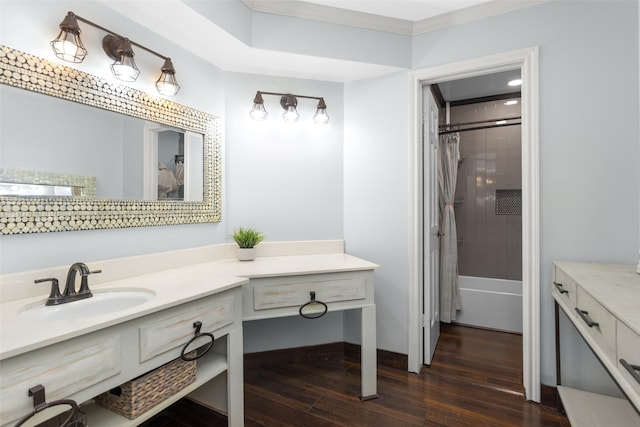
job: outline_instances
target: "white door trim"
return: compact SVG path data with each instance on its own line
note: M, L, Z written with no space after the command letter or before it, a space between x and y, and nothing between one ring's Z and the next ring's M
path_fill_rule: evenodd
M422 279L423 275L422 182L422 124L421 85L458 79L518 68L522 74L522 219L523 223L522 248L523 263L522 267L523 299L523 383L527 400L540 402L540 267L539 186L539 111L538 46L414 71L409 74L410 150L410 166L409 253L410 261L409 284L409 371L418 373L422 365Z

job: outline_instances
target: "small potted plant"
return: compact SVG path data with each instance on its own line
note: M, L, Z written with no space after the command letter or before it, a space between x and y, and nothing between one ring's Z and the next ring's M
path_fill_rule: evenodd
M246 228L240 227L234 232L233 237L234 241L238 244L238 259L241 261L251 261L255 259L256 255L255 246L264 239L264 235L257 230L250 228Z

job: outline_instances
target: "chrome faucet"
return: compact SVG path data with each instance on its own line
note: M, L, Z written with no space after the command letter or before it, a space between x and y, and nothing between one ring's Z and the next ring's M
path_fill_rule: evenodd
M45 305L57 305L79 300L89 298L93 296L88 285L88 278L89 274L97 273L101 273L101 270L90 271L86 264L78 262L71 265L67 275L65 288L62 294L60 294L57 278L36 279L34 283L39 283L48 281L52 282L52 286L50 294ZM79 272L81 276L81 282L80 289L76 291L76 277Z

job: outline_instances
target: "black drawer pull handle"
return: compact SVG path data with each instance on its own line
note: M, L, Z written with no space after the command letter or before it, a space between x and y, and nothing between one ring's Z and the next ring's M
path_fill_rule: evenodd
M300 316L307 319L315 319L319 318L323 316L327 313L328 309L327 305L323 302L315 299L315 291L310 291L310 301L304 304L300 307L299 312ZM308 307L310 308L317 305L323 306L323 312L315 312L315 311L308 313L303 313L304 309Z
M69 416L63 421L60 427L66 427L75 417L79 408L77 404L74 400L66 399L57 400L49 402L46 402L45 395L45 389L42 385L38 385L28 390L29 396L33 396L33 402L34 410L19 420L15 427L19 427L36 414L50 407L61 405L67 405L71 408Z
M589 327L595 327L593 326L599 327L599 323L595 322L589 318L587 311L582 310L577 307L575 309L582 319L587 325Z
M565 294L565 292L568 296L569 292L563 288L563 284L555 282L553 282L553 283L560 294Z
M209 352L215 342L215 338L213 334L206 332L200 332L202 326L202 322L197 321L193 323L193 327L195 328L194 335L185 345L182 350L180 358L184 361L193 361L198 359L202 357ZM187 347L195 341L202 337L209 337L210 341L194 350L187 353ZM192 354L195 352L195 355Z
M635 380L637 382L640 384L640 366L636 365L629 364L625 359L621 359L619 360L622 365L630 374Z

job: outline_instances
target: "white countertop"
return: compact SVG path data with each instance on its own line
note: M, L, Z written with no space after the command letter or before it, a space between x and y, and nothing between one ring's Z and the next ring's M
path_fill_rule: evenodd
M576 281L588 293L606 308L610 313L614 313L617 318L638 334L640 334L640 276L636 271L636 265L572 262L566 262L562 261L554 263Z
M15 356L42 347L143 316L155 312L243 285L253 278L315 274L350 271L371 270L377 268L376 264L342 253L312 255L259 257L250 262L241 262L234 259L225 259L150 273L104 283L93 286L89 282L91 290L97 292L110 290L139 288L152 290L156 295L143 304L113 313L70 320L33 320L19 317L20 310L46 300L46 296L32 297L0 304L0 360Z

